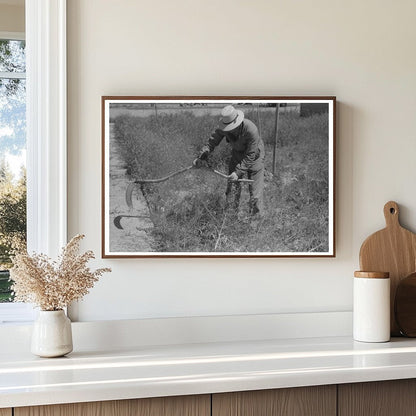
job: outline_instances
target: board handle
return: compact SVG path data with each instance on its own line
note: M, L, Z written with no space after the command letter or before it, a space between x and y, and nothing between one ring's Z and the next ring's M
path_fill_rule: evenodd
M394 201L390 201L385 204L384 209L384 214L386 222L386 227L393 226L398 226L400 225L399 220L399 208L398 204Z

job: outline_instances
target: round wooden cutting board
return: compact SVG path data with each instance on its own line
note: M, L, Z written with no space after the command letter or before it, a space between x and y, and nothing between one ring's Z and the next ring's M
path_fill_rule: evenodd
M396 322L402 334L409 337L416 337L416 273L413 273L408 276L399 282L396 292L394 308L395 312Z
M402 227L399 221L399 208L397 203L393 201L388 201L384 207L384 214L386 222L386 228L376 232L368 237L362 244L359 257L360 267L361 271L381 271L390 273L391 289L391 335L396 336L400 335L400 331L395 321L394 312L394 303L397 287L401 279L416 271L416 234Z

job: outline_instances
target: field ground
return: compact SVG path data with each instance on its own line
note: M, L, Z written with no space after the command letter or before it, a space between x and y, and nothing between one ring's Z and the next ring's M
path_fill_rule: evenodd
M322 114L304 118L292 113L283 113L280 117L276 172L272 174L272 162L274 131L274 112L268 111L259 113L246 111L246 117L254 121L260 128L266 150L265 217L263 222L252 227L248 218L248 187L244 184L239 213L225 212L225 195L226 181L211 172L208 168L194 169L162 183L142 186L149 208L154 227L148 230L152 243L151 251L162 252L271 252L279 253L296 252L327 252L328 246L328 114ZM179 110L175 113L135 117L131 115L120 115L114 118L114 135L120 155L132 179L162 177L183 167L189 166L216 126L218 118L210 114L196 116L190 112ZM225 141L211 154L209 162L211 167L226 172L230 150Z

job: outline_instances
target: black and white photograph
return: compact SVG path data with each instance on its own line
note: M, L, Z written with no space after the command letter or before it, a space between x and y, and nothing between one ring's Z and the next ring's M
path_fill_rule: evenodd
M335 97L102 97L102 251L104 257L335 257L334 207L335 147Z

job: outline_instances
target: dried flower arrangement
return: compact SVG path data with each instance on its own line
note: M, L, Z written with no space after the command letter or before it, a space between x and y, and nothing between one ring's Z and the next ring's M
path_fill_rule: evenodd
M112 270L108 268L103 268L92 271L87 267L87 262L94 257L93 251L88 251L83 254L78 254L80 242L85 235L76 235L63 249L57 261L54 261L44 254L35 254L29 255L26 250L18 251L12 260L13 266L10 271L10 278L14 282L12 288L15 294L15 302L27 302L35 304L42 310L48 311L59 310L69 305L72 301L80 299L87 294L102 274Z

